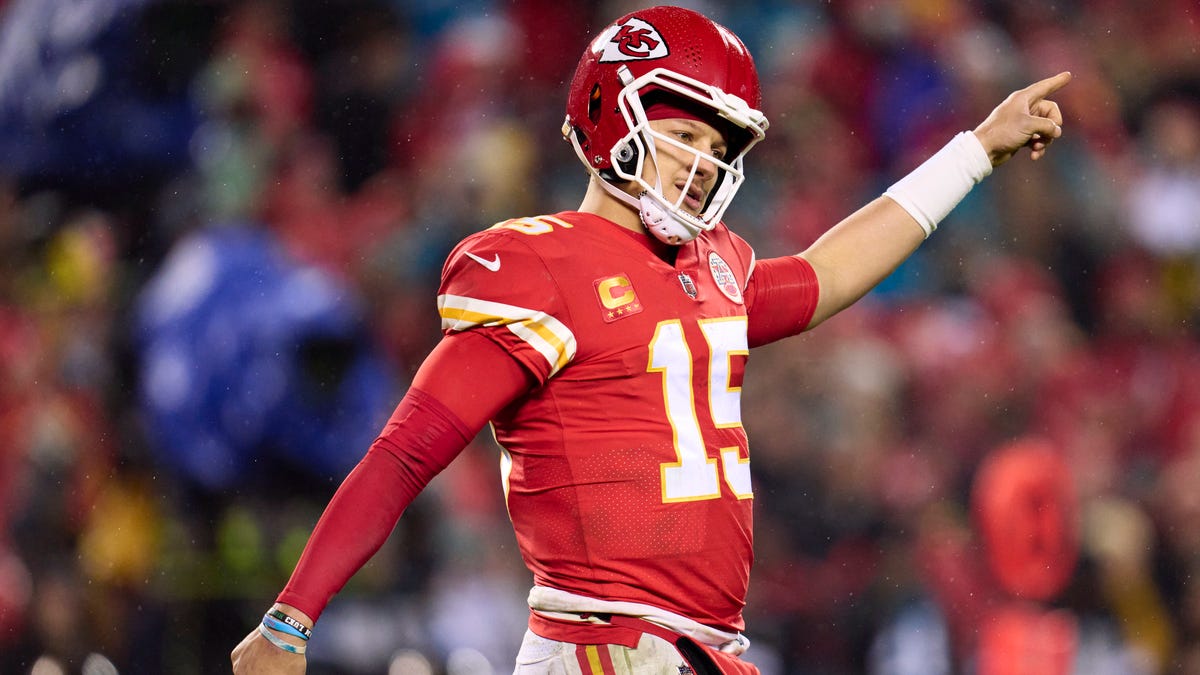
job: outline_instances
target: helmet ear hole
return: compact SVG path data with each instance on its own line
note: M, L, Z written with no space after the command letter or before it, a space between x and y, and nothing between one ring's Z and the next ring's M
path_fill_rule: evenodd
M589 96L587 115L592 124L598 124L601 112L601 88L598 82L594 84Z

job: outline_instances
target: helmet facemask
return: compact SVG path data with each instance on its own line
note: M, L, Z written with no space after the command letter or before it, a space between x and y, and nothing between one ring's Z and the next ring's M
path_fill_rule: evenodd
M576 151L607 192L637 210L644 225L655 237L668 244L677 245L691 241L703 231L709 231L716 226L744 179L743 158L748 151L764 137L768 124L764 115L736 96L728 94L715 87L663 68L656 68L635 79L623 65L618 71L624 86L618 94L617 105L629 132L610 148L611 169L600 173L586 159L575 134L569 134ZM734 131L725 133L729 149L726 160L702 153L694 147L651 128L643 98L648 92L661 93L690 106L702 108L714 122ZM676 200L669 200L662 192L662 172L658 170L658 153L663 146L658 144L665 144L685 157L692 156L688 179ZM702 161L710 163L717 169L717 180L698 215L690 213L682 206ZM639 196L635 197L616 185L615 181L632 182L640 188ZM644 177L647 159L654 163L656 177L653 186Z

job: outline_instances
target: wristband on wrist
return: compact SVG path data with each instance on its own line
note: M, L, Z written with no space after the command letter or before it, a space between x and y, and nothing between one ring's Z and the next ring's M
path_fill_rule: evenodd
M264 615L262 624L268 628L276 631L297 637L307 642L309 638L292 626L276 619L269 615Z
M307 640L311 638L312 632L311 628L305 625L298 620L277 609L273 608L266 613L266 616L272 617L282 622L296 630L303 639Z
M992 165L988 154L972 131L964 131L959 133L945 146L913 171L889 188L884 194L892 199L914 218L924 231L926 238L935 230L939 222L947 216L976 184L991 173Z
M260 623L258 627L260 634L276 647L286 652L299 655L304 655L307 645L294 645L287 642L274 635L266 626Z

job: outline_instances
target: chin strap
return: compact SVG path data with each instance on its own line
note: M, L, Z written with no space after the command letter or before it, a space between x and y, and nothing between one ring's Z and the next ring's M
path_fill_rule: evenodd
M640 198L638 212L642 222L649 232L661 241L670 245L680 245L691 241L697 237L702 229L682 218L675 212L664 207L661 202L649 193L643 193Z

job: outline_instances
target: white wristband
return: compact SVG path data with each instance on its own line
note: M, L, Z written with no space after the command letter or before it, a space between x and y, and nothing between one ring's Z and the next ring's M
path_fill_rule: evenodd
M258 627L260 634L276 647L289 653L300 655L304 655L306 651L307 645L294 645L283 640L275 635L265 626L260 623Z
M913 171L890 187L884 194L896 202L918 222L928 238L937 226L977 183L990 174L993 168L989 156L973 132L965 131L959 133L940 150Z

